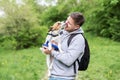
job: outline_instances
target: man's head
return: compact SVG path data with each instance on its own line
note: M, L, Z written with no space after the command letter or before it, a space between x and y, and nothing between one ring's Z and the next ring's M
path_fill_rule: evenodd
M66 21L67 25L67 27L65 27L65 30L69 32L75 31L76 30L80 28L83 24L85 20L82 14L78 12L74 12L70 14Z

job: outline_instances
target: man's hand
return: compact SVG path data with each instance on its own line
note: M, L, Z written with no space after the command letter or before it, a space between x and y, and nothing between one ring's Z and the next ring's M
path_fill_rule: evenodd
M47 54L51 54L51 53L53 49L49 50L47 47L43 47L43 52Z

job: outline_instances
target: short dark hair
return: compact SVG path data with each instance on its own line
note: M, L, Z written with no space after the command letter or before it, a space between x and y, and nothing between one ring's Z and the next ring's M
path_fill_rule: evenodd
M74 12L69 15L74 21L75 23L76 24L80 26L82 26L85 21L83 14L79 12Z

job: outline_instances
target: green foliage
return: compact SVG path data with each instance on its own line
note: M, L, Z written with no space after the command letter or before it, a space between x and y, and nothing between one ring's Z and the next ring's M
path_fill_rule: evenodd
M119 41L120 41L120 31L119 33L120 27L119 28L120 22L120 13L119 15L120 11L119 9L120 5L120 1L118 0L111 0L113 1L109 0L105 0L99 4L101 7L97 8L99 10L95 10L92 12L91 23L89 23L93 25L89 27L88 30L91 31L100 36L107 37L114 40Z
M41 20L40 24L45 25L49 26L48 27L52 25L54 25L52 24L58 21L63 21L65 18L66 14L63 13L65 12L59 12L57 8L56 10L56 7L53 7L44 12L43 13L41 16Z
M0 41L0 45L1 43L0 47L7 49L16 49L17 43L14 37L10 36L12 37L8 36L1 36Z
M16 34L18 35L14 34L10 35L12 36L8 35L4 36L6 35L2 36L1 35L0 42L1 40L1 45L0 46L1 46L7 49L20 49L27 48L35 46L40 46L44 43L45 37L47 33L47 30L49 30L45 27L40 26L42 27L37 27L33 28L29 31L28 32L24 31L20 31Z
M36 11L32 5L30 5L30 3L25 5L19 6L15 4L13 3L15 2L11 2L7 1L6 4L11 4L9 5L5 5L4 6L5 2L4 0L3 3L2 7L4 7L5 15L6 16L0 19L1 23L0 21L1 27L0 25L1 31L0 29L1 39L0 37L1 42L1 46L3 46L5 48L15 49L19 49L28 48L34 46L38 46L42 44L43 42L44 36L45 38L44 34L46 34L47 30L47 28L40 26L39 27L38 21L39 23L38 17L38 13L37 15ZM44 30L45 32L45 33L43 32Z
M44 38L47 31L48 30L44 27L34 27L36 28L32 29L28 32L22 32L18 34L15 38L17 42L17 44L16 49L27 48L34 46L38 46L42 45L43 41ZM44 31L46 32L43 32Z
M55 7L51 7L53 8L50 8L41 14L40 20L41 18L40 24L43 25L47 25L48 27L52 25L54 21L58 21L59 20L58 17L60 16L57 16L58 14L57 15L58 11Z

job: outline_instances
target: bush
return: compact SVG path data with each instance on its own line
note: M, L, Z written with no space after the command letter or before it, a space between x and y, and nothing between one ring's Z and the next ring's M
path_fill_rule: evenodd
M25 31L21 32L23 31L17 33L17 36L16 34L11 36L9 35L0 36L2 37L0 39L1 43L0 41L1 47L4 47L6 49L17 49L18 50L19 49L28 48L36 46L40 47L44 42L46 34L47 34L47 30L49 30L44 26L39 26L41 27L36 27L32 28L29 32L23 32Z
M65 19L69 16L68 15L71 11L73 7L72 5L69 5L69 3L71 4L75 2L72 0L68 0L70 1L63 2L63 1L58 4L57 6L53 6L49 8L41 14L41 18L40 16L41 22L40 21L41 25L47 25L48 27L52 25L54 25L52 24L58 21L62 21L67 20ZM70 2L71 2L72 3L70 3ZM62 5L61 6L61 4L62 4Z
M91 18L91 25L93 25L89 27L88 30L91 31L96 34L100 36L106 37L112 39L116 41L120 41L120 31L119 33L120 27L119 28L120 22L120 16L119 18L120 14L119 15L120 11L119 9L120 5L120 1L116 0L111 0L113 1L109 0L104 0L106 1L101 2L101 6L103 6L97 10L94 10Z
M15 5L13 0L13 2L7 1L2 1L0 4L4 4L2 6L4 10L5 13L5 17L1 18L0 19L0 30L1 28L0 33L1 37L0 38L1 43L6 49L8 44L8 48L15 49L19 49L28 48L33 46L37 46L42 44L42 39L44 38L43 35L44 35L43 31L47 31L47 28L40 26L39 25L38 14L34 8L32 4L28 3L27 3L24 5L20 6L16 4ZM10 5L5 5L8 4Z
M16 49L17 42L16 41L13 37L7 36L1 36L0 41L0 45L1 43L0 48L7 49Z
M47 28L43 27L37 27L35 28L30 30L29 33L25 32L27 33L22 32L24 33L19 33L19 34L16 38L17 43L18 43L16 47L18 49L24 48L28 48L32 46L40 46L43 42L44 36L47 31ZM44 31L46 32L43 32Z

